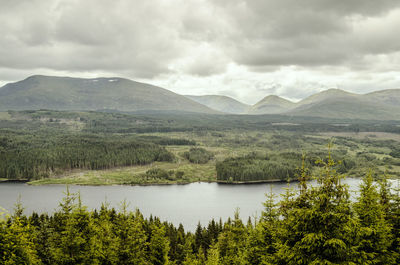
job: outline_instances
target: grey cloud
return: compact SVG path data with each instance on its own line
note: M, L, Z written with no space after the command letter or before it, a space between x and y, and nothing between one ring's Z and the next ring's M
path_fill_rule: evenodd
M392 56L400 51L400 35L395 33L400 26L400 2L396 0L348 0L344 1L324 0L204 0L193 1L177 0L164 1L158 0L137 1L119 0L89 0L85 1L71 0L36 0L24 1L0 0L0 22L1 26L0 43L0 67L18 71L42 69L71 72L104 72L123 73L133 78L154 78L163 74L184 74L201 77L225 73L228 65L233 62L255 72L272 72L291 65L306 69L336 67L357 71L392 70L399 66L399 56ZM390 56L377 65L371 64L377 57L380 61L382 55ZM204 42L211 52L202 53L199 48ZM287 93L281 87L276 92Z
M398 35L393 33L400 25L400 21L393 14L391 19L387 19L391 12L399 8L400 3L396 1L351 0L347 1L313 0L298 1L294 0L271 1L247 0L232 6L231 1L217 1L231 16L232 25L236 28L236 33L222 40L224 47L230 47L230 55L237 63L248 65L256 70L260 67L270 65L274 66L295 65L303 66L346 65L352 68L352 63L369 54L391 53L400 49L400 40ZM375 24L370 22L376 20Z
M58 70L83 71L129 71L137 77L151 77L161 73L170 73L169 64L183 53L186 49L185 44L179 37L177 33L177 20L172 12L163 15L163 7L158 4L158 0L149 5L149 1L135 3L128 1L102 1L62 1L56 6L51 6L51 1L44 1L47 5L40 4L36 6L27 3L23 6L12 6L15 12L5 13L0 13L0 22L4 22L3 33L0 37L0 66L19 69L29 69L46 68Z

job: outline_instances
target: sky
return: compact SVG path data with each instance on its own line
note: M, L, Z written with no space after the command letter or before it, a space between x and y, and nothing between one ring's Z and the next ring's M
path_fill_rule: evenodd
M20 80L35 74L80 77L123 77L160 86L180 94L200 95L211 94L227 95L246 103L253 104L268 95L274 94L296 101L320 91L331 88L338 88L357 93L365 93L383 89L400 88L400 1L395 0L224 0L19 0L0 0L0 85Z

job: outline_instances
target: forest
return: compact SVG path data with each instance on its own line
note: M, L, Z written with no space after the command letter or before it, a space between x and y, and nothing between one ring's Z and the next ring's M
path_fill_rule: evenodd
M293 179L295 169L299 167L303 153L307 154L306 162L312 172L319 169L314 162L323 157L326 144L332 140L336 144L332 153L334 158L341 161L339 171L349 176L360 177L369 169L373 169L374 177L380 174L386 174L390 177L400 177L399 139L400 125L395 121L342 120L274 115L248 116L244 115L213 115L186 113L120 113L98 112L77 112L38 110L36 111L9 111L0 113L0 179L23 180L38 184L84 184L93 185L128 184L128 185L189 183L198 181L239 183L243 182L272 181Z
M175 157L164 148L156 144L137 140L127 137L117 137L109 138L98 135L61 135L41 137L28 135L24 136L13 134L3 134L0 138L0 175L5 178L10 179L25 179L29 180L42 178L68 170L75 169L103 169L121 166L126 166L147 164L156 161L172 161Z
M296 173L299 189L288 188L283 198L278 203L272 192L266 194L262 215L244 222L239 215L239 210L235 212L233 217L224 222L212 220L205 226L199 224L195 232L187 232L181 224L177 227L156 217L144 218L140 211L128 212L126 202L122 202L119 210L111 208L105 203L97 210L89 210L82 204L79 194L71 194L68 189L56 212L50 215L45 213L25 215L21 203L16 203L14 212L10 214L3 213L0 222L0 264L7 264L203 264L207 265L216 264L371 264L400 264L400 188L391 186L383 175L378 182L373 181L371 174L364 174L356 199L350 200L349 187L342 184L343 175L337 173L338 165L329 153L327 158L318 162L321 168L320 174L316 178L319 185L309 186L307 180L312 177L304 161Z

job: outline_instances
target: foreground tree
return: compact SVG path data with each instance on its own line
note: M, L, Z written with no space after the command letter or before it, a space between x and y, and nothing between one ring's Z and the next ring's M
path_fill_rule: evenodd
M318 161L322 166L322 171L317 180L320 186L307 189L305 184L301 183L303 187L302 191L296 198L290 194L280 203L281 224L281 228L278 233L277 252L275 256L277 264L352 264L354 256L355 234L356 223L353 217L350 205L349 194L347 186L341 183L342 177L338 175L334 168L336 164L332 159L330 151L326 161Z
M391 227L385 219L385 203L381 203L379 193L376 187L373 183L372 175L371 173L364 177L362 183L360 186L360 194L357 202L355 203L354 208L358 218L357 230L357 249L356 247L357 256L356 261L360 264L396 264L396 253L389 250L393 240L391 233Z

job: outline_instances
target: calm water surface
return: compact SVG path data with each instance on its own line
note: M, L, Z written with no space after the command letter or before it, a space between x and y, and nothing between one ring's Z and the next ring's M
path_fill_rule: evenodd
M181 222L187 230L194 230L198 222L205 226L212 218L225 220L233 215L235 209L239 207L241 216L245 221L250 216L259 216L263 208L262 204L265 200L265 194L272 188L273 194L283 194L287 185L286 183L239 185L231 185L212 183L194 183L186 185L138 186L70 186L70 192L80 192L83 202L89 209L100 208L101 204L106 201L113 207L119 208L121 201L126 200L129 204L130 211L137 208L147 217L152 214L177 225ZM63 185L54 185L32 186L21 183L0 183L0 206L13 213L14 205L20 195L26 214L33 212L53 212L58 209L59 203L63 197L67 187ZM359 179L349 178L344 181L349 185L351 190L356 190L360 182ZM297 183L293 183L291 187L297 187Z

